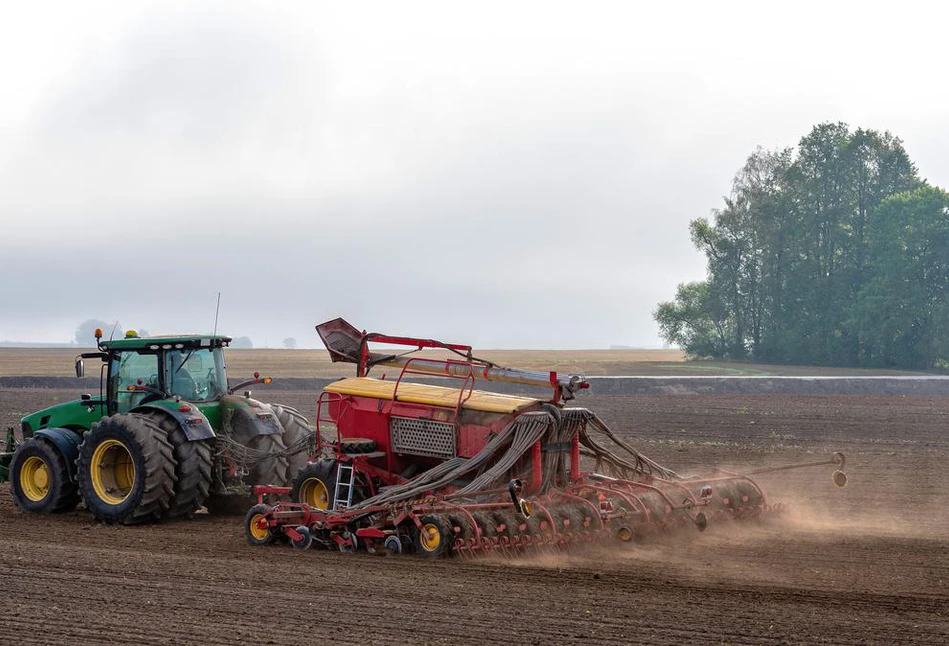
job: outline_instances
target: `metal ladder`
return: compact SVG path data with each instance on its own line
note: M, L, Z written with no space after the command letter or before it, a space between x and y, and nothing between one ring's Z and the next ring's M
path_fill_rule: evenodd
M339 510L344 510L349 508L352 503L355 484L355 471L351 462L339 462L334 495L334 509ZM345 491L345 500L341 499L340 493Z

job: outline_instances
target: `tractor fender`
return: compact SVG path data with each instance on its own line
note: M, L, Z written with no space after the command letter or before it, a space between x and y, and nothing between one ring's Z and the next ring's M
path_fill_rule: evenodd
M248 444L252 438L262 435L275 435L280 434L284 431L278 419L268 404L263 403L245 396L231 395L226 395L221 398L222 430L236 441L242 444Z
M176 402L168 400L161 400L144 404L133 409L129 412L139 412L157 410L171 417L178 423L186 437L190 441L204 440L217 437L207 418L196 406L183 402Z
M81 442L81 437L76 432L66 428L56 427L38 430L34 433L33 438L43 438L51 442L64 458L68 474L71 480L75 480L76 470L75 463L79 454L79 446Z

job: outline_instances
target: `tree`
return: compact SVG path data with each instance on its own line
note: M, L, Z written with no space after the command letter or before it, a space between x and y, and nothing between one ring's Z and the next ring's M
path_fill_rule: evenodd
M885 291L896 288L892 264L906 264L890 251L886 258L891 274L877 272L884 247L902 238L884 222L894 218L895 205L882 206L891 196L915 191L924 185L898 138L889 133L860 129L852 132L844 123L826 123L815 126L795 147L775 151L755 150L737 174L723 208L713 211L713 219L699 218L689 223L692 242L707 258L707 276L704 282L680 285L674 302L661 303L654 315L667 342L680 343L689 355L736 359L751 358L758 361L854 366L876 361L895 352L880 345L885 338L892 345L895 333L880 328L886 318L875 318L876 307L894 306ZM926 204L913 212L931 224L940 199L930 194L913 198ZM899 337L910 343L923 343L923 336L907 336L906 329L920 330L919 320L909 328L904 320ZM905 217L902 227L921 227L916 219L911 225ZM924 342L938 345L937 334ZM926 297L935 312L932 294ZM925 356L935 356L932 346Z
M283 344L284 348L289 349L296 349L297 345L296 339L292 337L288 337L283 340Z
M75 342L81 346L90 346L95 344L95 340L94 333L97 328L103 331L104 338L120 338L124 337L124 331L118 322L110 324L98 319L87 319L78 325L75 332Z
M253 344L250 338L246 336L234 338L230 344L230 347L236 349L253 349Z
M732 336L728 328L727 318L720 309L716 309L717 301L711 297L708 283L700 281L678 285L675 301L660 303L653 314L660 327L660 333L669 343L681 346L690 356L700 358L725 356Z
M870 365L924 369L943 367L949 362L949 192L929 186L891 196L880 205L878 216L868 228L867 236L869 241L868 278L859 295L853 318L865 342L866 362Z

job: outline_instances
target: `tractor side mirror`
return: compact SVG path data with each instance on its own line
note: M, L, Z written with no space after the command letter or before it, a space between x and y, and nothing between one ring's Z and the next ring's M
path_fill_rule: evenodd
M84 375L84 363L82 357L76 359L75 367L76 377L81 379Z

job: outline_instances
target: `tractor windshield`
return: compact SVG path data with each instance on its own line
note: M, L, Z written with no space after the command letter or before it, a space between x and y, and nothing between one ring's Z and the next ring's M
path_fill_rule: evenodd
M164 355L165 380L166 390L169 394L179 396L185 400L198 402L213 400L226 392L227 388L223 358L223 354L219 348L203 349L186 349L166 351Z
M129 386L143 385L155 388L159 387L157 354L149 354L134 352L124 352L114 354L110 368L111 382L111 389L115 397L118 412L126 412L139 404L149 393L145 391L128 391Z

